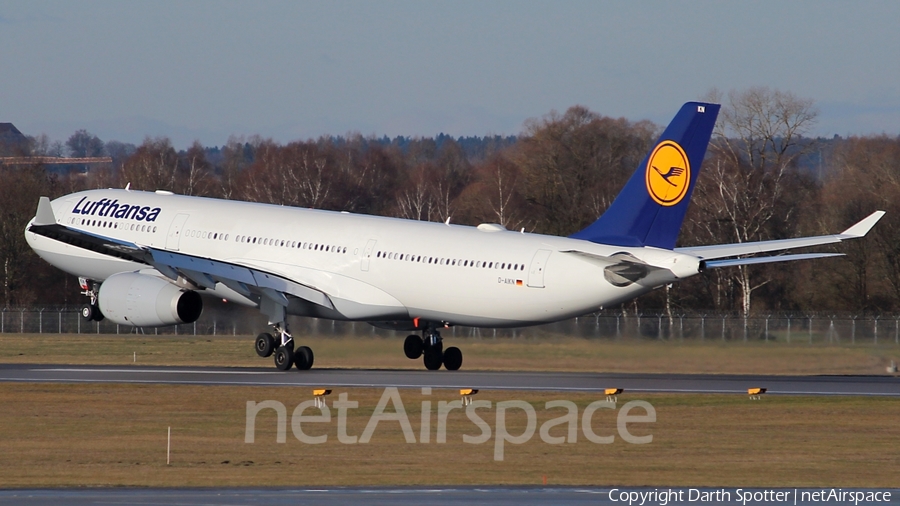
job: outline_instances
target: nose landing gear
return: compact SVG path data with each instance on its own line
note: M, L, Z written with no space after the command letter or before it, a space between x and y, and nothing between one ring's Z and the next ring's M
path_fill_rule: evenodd
M98 299L97 295L99 290L99 284L93 281L83 277L79 277L79 281L82 293L90 298L90 303L81 307L81 316L87 321L101 321L105 318L100 309L98 303Z

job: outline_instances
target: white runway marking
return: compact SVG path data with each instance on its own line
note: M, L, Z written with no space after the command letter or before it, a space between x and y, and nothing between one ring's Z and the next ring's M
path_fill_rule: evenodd
M341 382L331 383L324 381L296 382L220 381L213 382L184 380L100 379L65 378L38 378L32 379L21 378L5 380L11 382L34 383L100 383L143 384L227 386L266 386L289 387L321 387L324 383L334 387L353 388L376 388L393 387L405 389L416 389L424 387L451 390L464 387L460 385L446 385L422 383L412 384L390 383L345 383ZM583 392L597 392L604 391L605 387L577 387L478 385L478 387L487 390ZM827 396L843 396L900 397L900 393L891 393L819 391L777 391L769 390L766 395ZM746 389L659 389L629 388L628 392L643 393L728 394L738 394L747 395Z
M794 376L726 375L623 375L611 373L576 373L481 371L439 372L431 373L415 370L322 369L300 372L296 371L286 372L265 369L160 367L96 366L81 367L73 365L39 366L34 364L0 366L0 382L88 384L92 383L150 385L208 385L310 388L377 388L394 387L408 389L427 387L445 390L468 388L502 391L590 392L599 393L614 385L632 393L747 395L748 387L767 387L770 395L810 396L814 395L879 397L900 397L900 380L887 377Z
M284 374L280 371L256 371L224 370L220 371L196 370L181 370L159 369L85 369L63 368L34 368L29 371L72 372L111 373L127 373L180 374L226 374L230 375L234 374L251 375L265 375Z

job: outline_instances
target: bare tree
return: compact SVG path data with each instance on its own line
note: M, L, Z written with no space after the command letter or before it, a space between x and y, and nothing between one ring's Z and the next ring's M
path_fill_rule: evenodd
M840 279L840 286L835 286L834 295L842 307L851 307L856 310L884 310L900 307L900 205L895 197L900 191L900 138L883 136L854 137L841 141L835 150L823 191L823 199L826 203L823 219L832 228L853 223L877 209L888 211L865 241L857 241L841 249L847 253L841 260L844 269L837 269L832 279Z
M366 139L359 135L354 135L344 144L339 146L329 141L324 147L332 151L329 158L334 160L336 167L332 195L340 210L374 214L385 214L393 203L384 197L394 193L402 156L396 148L390 146L386 147L371 139Z
M487 160L477 165L474 169L473 181L466 189L461 199L468 215L474 222L488 222L497 223L509 229L517 229L524 226L527 222L521 188L521 175L517 166L502 154L496 153Z
M179 163L178 155L171 145L171 141L166 137L152 138L148 137L137 149L133 155L127 159L122 168L122 178L126 183L131 183L133 188L151 191L162 189L181 192L181 188L176 185Z
M77 131L67 140L66 144L72 157L95 157L104 155L104 143L96 136L83 129Z
M707 160L697 188L697 205L701 210L698 224L712 241L743 242L768 239L782 231L776 230L774 225L789 223L799 204L786 196L797 158L811 149L814 145L802 136L814 125L817 113L812 100L800 98L791 93L756 87L743 91L730 91L724 101L710 147L711 159ZM750 314L752 293L767 283L770 279L757 279L752 266L737 267L733 279L740 292L742 314ZM712 102L721 102L722 94L713 89L705 99Z
M34 216L39 196L55 197L57 193L57 186L53 177L44 172L44 167L39 164L4 167L0 171L0 197L4 205L0 209L0 264L3 287L3 304L6 306L30 304L38 300L45 290L59 287L49 281L63 279L63 274L38 258L28 245L23 232L25 224Z
M223 161L220 169L221 175L219 179L220 190L219 194L226 199L246 199L245 189L241 185L241 180L245 170L254 160L254 148L242 137L231 136L222 150L223 156Z
M561 115L554 111L540 120L529 120L526 124L526 137L521 140L514 159L524 178L523 185L525 197L532 206L539 230L558 235L568 235L594 221L606 208L633 172L649 147L656 128L647 122L633 123L626 120L603 117L581 106L574 106Z
M397 196L398 213L400 217L408 219L428 221L432 219L433 212L432 205L432 199L429 191L430 187L429 174L428 166L424 164L419 164L410 175L410 179L408 183L404 185Z
M179 179L183 180L179 186L182 193L189 195L214 196L213 190L214 184L211 164L206 160L206 152L203 146L197 141L194 142L184 155L183 166L183 175Z

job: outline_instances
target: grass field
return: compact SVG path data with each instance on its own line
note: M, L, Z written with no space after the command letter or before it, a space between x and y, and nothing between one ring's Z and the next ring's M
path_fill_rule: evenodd
M463 435L476 436L482 430L459 409L447 416L446 443L436 443L438 402L459 400L457 391L435 389L429 396L416 389L399 391L417 442L407 444L399 422L381 422L369 443L343 444L338 441L335 402L343 392L360 407L349 411L347 434L361 436L383 391L372 389L340 389L328 397L333 418L330 423L303 426L308 434L329 436L325 444L310 445L295 438L290 418L295 407L312 396L308 389L216 386L0 384L0 487L113 486L255 486L533 484L567 485L893 487L900 469L900 423L900 399L884 398L774 396L751 402L743 395L662 395L625 393L619 400L619 409L630 400L646 400L656 409L656 423L630 425L635 436L653 435L650 444L629 444L616 432L616 411L600 408L591 419L595 434L617 436L611 444L592 443L584 435L581 416L589 403L602 399L595 393L481 391L475 399L491 401L493 408L478 411L493 433L484 444L464 444ZM798 374L885 374L885 365L898 357L898 347L819 345L754 342L676 342L649 340L592 340L550 337L539 339L456 339L451 342L465 351L465 369ZM258 359L252 349L252 337L175 337L55 335L1 335L0 363L45 363L200 366L271 366L270 359ZM401 338L305 338L316 351L316 367L400 368L421 369L421 363L403 358ZM502 462L495 459L497 401L524 400L534 407L538 420L533 438L521 445L506 443ZM577 443L549 444L539 437L542 424L565 413L562 409L544 409L549 400L568 400L577 404ZM256 417L255 443L245 443L247 402L279 401L286 407L286 443L276 443L276 411L266 408ZM507 413L506 426L512 436L524 433L526 421L524 411L514 409ZM422 401L431 401L429 443L421 443ZM166 465L166 428L172 427L172 464ZM566 436L565 424L550 429L550 436Z
M635 436L653 435L652 443L628 444L616 433L616 411L600 409L593 415L592 430L599 436L615 435L613 444L597 444L584 439L581 415L589 403L600 399L595 395L503 391L478 393L476 399L492 401L523 400L533 404L538 418L534 437L522 445L505 444L503 461L495 461L496 409L478 411L494 432L485 444L465 444L462 435L477 436L481 430L458 409L447 416L447 443L436 443L436 403L460 399L456 391L436 390L427 396L417 389L399 391L417 443L407 443L398 421L381 421L369 443L343 444L337 440L337 411L332 404L343 391L360 408L348 410L347 435L361 435L383 391L370 389L337 390L328 398L333 418L331 423L303 425L306 434L329 436L325 444L302 444L292 433L291 414L299 403L312 397L307 389L241 387L5 384L0 385L0 451L0 487L113 486L266 486L500 484L564 484L671 486L777 486L894 487L900 467L900 426L896 422L900 399L832 397L772 397L753 402L741 395L622 395L618 407L635 398L650 402L656 410L656 422L628 426ZM544 409L545 401L566 398L578 406L577 443L549 444L539 438L540 425L565 413L563 409ZM255 443L245 443L246 403L276 400L287 406L286 443L276 443L277 416L271 408L260 412L256 419ZM507 412L506 428L511 435L523 434L527 417L521 409ZM421 443L422 400L431 401L429 443ZM166 428L172 427L172 465L166 465ZM550 436L566 436L565 425L550 429Z
M445 339L445 346L459 346L464 352L464 368L470 370L534 370L612 372L792 374L884 374L892 359L900 364L900 349L892 343L879 346L867 345L788 344L783 342L660 341L652 339L609 340L560 337L546 337L539 339L479 339L467 338ZM0 363L180 365L254 367L272 367L272 359L260 359L253 350L253 336L223 337L162 337L129 335L1 334L0 339ZM315 353L315 367L422 369L421 361L412 361L403 357L401 338L367 337L314 338L303 338L301 342L312 347Z

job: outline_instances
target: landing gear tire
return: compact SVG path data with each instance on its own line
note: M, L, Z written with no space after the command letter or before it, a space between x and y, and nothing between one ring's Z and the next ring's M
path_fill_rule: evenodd
M314 361L314 355L312 349L306 346L302 346L297 348L294 354L294 359L295 365L298 370L310 370Z
M406 337L404 344L404 352L407 358L412 359L417 359L422 356L424 347L423 340L419 335L410 335Z
M81 314L84 319L88 321L102 321L104 318L98 306L92 304L90 305L84 305L81 310Z
M439 370L443 362L443 356L441 349L436 347L425 348L423 355L423 361L427 370Z
M448 347L443 354L443 362L444 366L447 370L456 371L461 367L463 358L462 354L459 348L455 347Z
M275 338L270 333L260 333L256 339L255 346L256 353L261 357L265 358L271 356L274 352L276 348Z
M274 361L275 365L279 370L286 371L290 369L294 363L294 354L293 349L281 345L275 352L274 357Z

